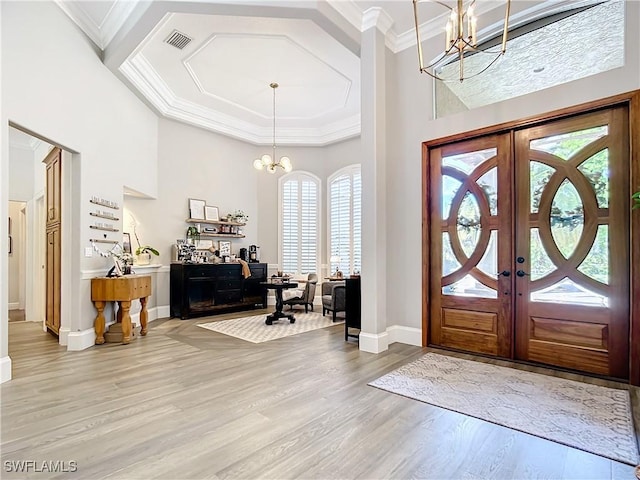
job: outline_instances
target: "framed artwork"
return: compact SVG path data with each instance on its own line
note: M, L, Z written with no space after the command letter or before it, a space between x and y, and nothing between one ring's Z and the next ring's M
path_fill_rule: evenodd
M219 211L218 207L214 206L205 206L205 219L209 221L218 221L220 220L219 215Z
M219 249L220 257L229 256L231 255L231 242L229 241L219 241Z
M206 203L204 200L194 199L189 199L189 215L191 219L198 219L205 220L205 207Z
M199 239L201 240L196 240L195 248L198 250L208 250L213 247L213 240L205 239Z
M130 235L129 233L123 233L123 242L122 244L123 248L123 252L131 254L132 253Z

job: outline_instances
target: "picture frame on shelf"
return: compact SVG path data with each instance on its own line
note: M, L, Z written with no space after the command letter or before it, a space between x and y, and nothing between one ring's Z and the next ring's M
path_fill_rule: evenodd
M128 233L123 233L123 241L122 245L124 254L125 253L127 253L131 254L132 252L130 234Z
M231 242L229 241L221 241L223 240L219 241L219 248L218 248L220 255L220 257L229 256L231 255Z
M208 250L213 247L213 240L205 239L199 239L201 240L196 240L195 246L196 250Z
M219 214L219 210L217 206L210 206L206 205L204 209L205 213L205 220L212 221L219 221L220 219Z
M203 200L189 198L189 218L194 219L205 220L205 210L206 202Z

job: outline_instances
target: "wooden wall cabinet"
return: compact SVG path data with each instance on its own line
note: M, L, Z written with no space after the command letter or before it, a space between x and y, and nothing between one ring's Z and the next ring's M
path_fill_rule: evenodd
M46 219L46 308L45 312L46 316L45 323L48 329L55 334L59 333L61 319L60 321L61 251L61 153L60 148L54 148L43 161L46 165L46 204L47 210Z
M265 288L259 284L267 279L267 264L261 263L248 264L252 275L245 279L242 274L242 268L239 263L219 264L188 264L179 262L170 264L170 303L171 317L177 317L185 319L197 316L209 315L226 312L233 310L244 310L256 308L266 308L267 304Z

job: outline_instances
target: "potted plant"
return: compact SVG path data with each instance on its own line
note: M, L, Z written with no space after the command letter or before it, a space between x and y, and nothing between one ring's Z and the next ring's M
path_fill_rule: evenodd
M200 238L200 232L199 230L196 226L192 225L187 228L186 235L187 243L194 245L196 244L196 243Z
M638 190L631 197L634 203L632 209L640 208L640 190Z
M246 223L249 219L248 215L247 215L241 210L237 210L233 213L229 213L227 216L227 221L241 223Z
M136 239L138 246L135 252L137 264L140 265L146 265L150 264L151 254L159 256L158 250L148 245L142 246L139 240L137 233L134 228L134 235Z

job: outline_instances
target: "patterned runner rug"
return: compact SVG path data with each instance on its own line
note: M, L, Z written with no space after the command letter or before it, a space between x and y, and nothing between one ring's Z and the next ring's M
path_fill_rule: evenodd
M421 358L377 379L369 384L374 387L540 437L631 465L638 464L638 451L632 419L629 392L525 371L431 353L427 353Z
M332 322L331 316L324 317L319 313L310 312L308 313L295 313L295 323L291 324L288 319L281 319L271 325L265 325L266 314L258 315L208 323L197 325L200 327L254 343L260 343L302 333L343 323L344 322ZM284 312L289 313L288 309Z

